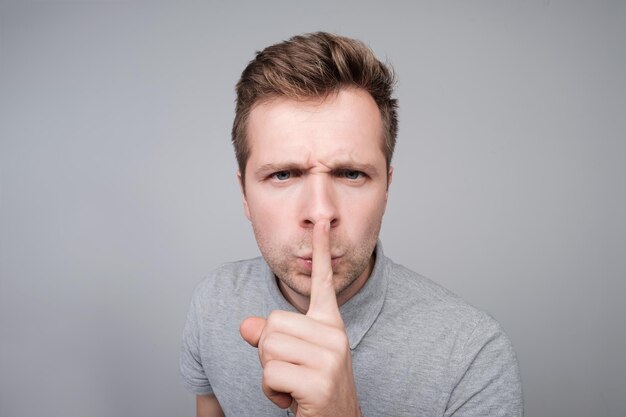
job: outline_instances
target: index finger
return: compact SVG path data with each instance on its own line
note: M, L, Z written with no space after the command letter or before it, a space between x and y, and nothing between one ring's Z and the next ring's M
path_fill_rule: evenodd
M342 323L341 317L338 306L334 287L330 248L330 224L328 220L321 220L316 222L313 228L313 246L310 302L307 316L332 324Z

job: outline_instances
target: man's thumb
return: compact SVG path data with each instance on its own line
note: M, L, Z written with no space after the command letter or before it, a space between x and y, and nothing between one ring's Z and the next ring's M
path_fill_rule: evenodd
M263 330L266 324L266 320L262 318L258 317L249 317L242 321L240 328L240 333L243 339L253 347L257 347Z

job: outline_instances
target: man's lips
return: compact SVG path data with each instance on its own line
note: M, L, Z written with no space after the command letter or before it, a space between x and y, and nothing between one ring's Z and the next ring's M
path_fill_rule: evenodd
M311 257L305 257L307 256L303 257L298 257L297 260L298 265L300 266L307 271L311 273L312 269L313 262ZM333 269L337 266L340 261L342 257L340 256L336 256L331 257L331 265Z

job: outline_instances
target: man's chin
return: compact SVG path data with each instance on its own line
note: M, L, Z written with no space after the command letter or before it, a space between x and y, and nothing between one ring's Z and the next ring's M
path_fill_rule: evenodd
M286 279L281 278L277 276L277 279L283 291L286 286L293 292L304 297L310 297L311 293L311 274L304 271L289 275L291 276ZM338 294L349 286L342 277L343 276L334 273L334 278L335 293ZM342 283L345 285L338 285L337 285Z
M293 275L286 279L278 277L278 281L279 285L284 292L285 287L286 288L300 296L306 297L310 297L311 293L311 277L310 273L300 272Z

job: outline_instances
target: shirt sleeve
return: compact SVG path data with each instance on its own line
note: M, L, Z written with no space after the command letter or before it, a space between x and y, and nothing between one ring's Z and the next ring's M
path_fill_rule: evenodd
M204 369L201 356L200 327L199 321L201 321L200 308L201 291L196 287L189 309L183 333L180 360L180 372L184 386L190 391L197 395L202 395L214 393Z
M445 414L449 417L476 417L480 416L519 417L523 416L523 404L521 383L518 364L512 344L498 323L491 316L485 315L480 320L456 359L457 370L453 383L453 387Z

